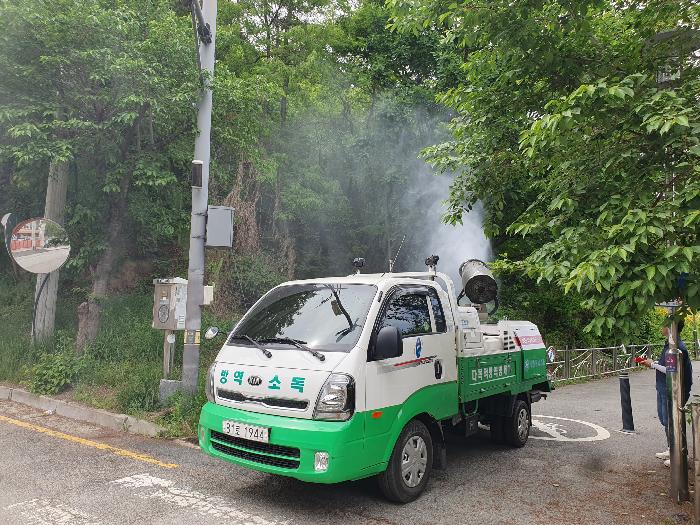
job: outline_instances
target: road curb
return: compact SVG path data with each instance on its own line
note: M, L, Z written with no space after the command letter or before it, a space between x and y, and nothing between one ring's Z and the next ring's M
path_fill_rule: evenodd
M10 400L11 398L11 394L13 389L8 387L0 386L0 400Z
M116 414L100 409L85 406L31 393L21 389L0 386L0 400L9 400L54 413L61 416L91 423L115 430L152 437L158 437L164 433L165 429L159 425L124 414Z

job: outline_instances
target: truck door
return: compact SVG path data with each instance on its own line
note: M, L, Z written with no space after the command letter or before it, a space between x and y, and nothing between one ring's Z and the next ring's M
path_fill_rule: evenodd
M403 354L399 357L367 362L366 385L366 408L371 417L366 420L366 437L371 448L373 439L385 440L395 416L409 397L421 391L421 410L430 413L438 419L452 415L457 411L456 358L454 327L446 319L442 303L435 289L426 286L404 285L392 290L387 296L378 320L374 328L374 335L384 326L396 326L403 336Z

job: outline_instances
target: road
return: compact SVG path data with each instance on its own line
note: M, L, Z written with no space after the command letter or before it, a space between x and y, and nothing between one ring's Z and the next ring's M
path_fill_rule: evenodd
M561 388L536 406L532 438L522 450L505 449L492 443L486 433L467 439L449 436L447 470L435 472L427 491L418 501L403 506L388 503L379 496L371 479L325 487L246 470L203 455L198 449L175 441L151 439L119 433L52 415L11 402L0 402L0 523L9 525L108 524L333 524L505 524L631 524L690 523L691 504L676 505L668 498L669 472L652 454L665 448L663 434L655 415L654 374L648 371L632 374L632 394L637 435L626 435L616 431L621 427L618 380L614 378ZM700 374L696 373L695 383L700 385Z
M61 266L69 256L70 246L63 246L61 247L45 249L35 252L30 249L18 251L13 251L13 256L16 262L25 270L34 273L44 273L48 270L51 270Z

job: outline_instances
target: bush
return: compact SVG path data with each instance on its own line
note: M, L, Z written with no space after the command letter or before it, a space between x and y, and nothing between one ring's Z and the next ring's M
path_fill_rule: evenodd
M147 364L134 365L128 380L121 389L117 392L117 403L119 407L123 412L132 413L136 413L153 411L159 408L159 383L161 375L160 369Z
M31 367L29 372L30 380L29 387L31 391L38 394L51 395L59 393L72 383L77 376L79 369L79 362L74 353L64 351L56 354L45 353L40 356L39 360L35 365Z

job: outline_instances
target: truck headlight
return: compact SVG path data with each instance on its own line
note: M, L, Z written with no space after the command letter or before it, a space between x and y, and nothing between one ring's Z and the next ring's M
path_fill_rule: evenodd
M313 418L317 420L323 420L346 421L353 415L355 406L355 385L354 380L351 376L344 374L338 374L334 373L329 376L320 392L316 405Z
M215 403L215 394L214 390L215 378L214 376L215 372L216 362L214 362L208 371L205 383L205 390L206 396L209 402Z

